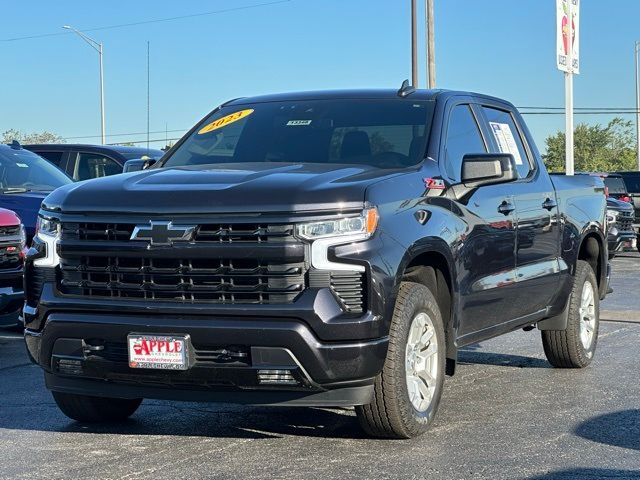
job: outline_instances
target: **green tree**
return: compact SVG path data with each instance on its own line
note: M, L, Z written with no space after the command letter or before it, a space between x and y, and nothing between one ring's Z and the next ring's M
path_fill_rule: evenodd
M48 131L28 133L25 133L15 129L10 129L1 134L0 143L10 143L14 140L16 140L23 144L61 143L65 143L65 140L59 135Z
M581 123L576 126L574 134L574 159L576 171L609 171L634 170L636 163L635 142L633 125L632 121L626 121L621 118L614 118L605 126L600 124L592 125ZM548 170L555 172L565 172L565 133L560 131L546 139L547 152L543 157Z

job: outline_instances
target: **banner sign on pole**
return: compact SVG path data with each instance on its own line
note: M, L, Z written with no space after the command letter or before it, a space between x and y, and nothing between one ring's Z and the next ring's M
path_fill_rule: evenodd
M557 68L562 71L569 73L579 74L579 10L579 0L556 0L557 48L556 58L557 62ZM568 65L570 55L572 59L573 67L570 72ZM573 33L573 42L569 38L569 33L570 29ZM568 48L572 48L571 56ZM568 2L572 2L571 9ZM569 24L570 20L571 22L571 30ZM569 18L571 12L571 20Z

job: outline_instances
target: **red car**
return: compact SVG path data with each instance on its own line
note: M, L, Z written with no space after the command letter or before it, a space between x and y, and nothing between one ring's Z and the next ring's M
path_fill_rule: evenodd
M19 323L19 315L24 301L23 284L23 261L25 253L26 234L20 219L13 211L0 208L0 326L15 325Z

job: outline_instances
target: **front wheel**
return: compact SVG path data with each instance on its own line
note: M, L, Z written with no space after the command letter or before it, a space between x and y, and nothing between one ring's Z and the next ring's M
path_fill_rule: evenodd
M445 340L442 316L433 293L424 285L411 282L401 282L389 333L389 346L383 370L376 379L374 387L374 399L370 404L356 407L356 412L362 428L371 436L387 438L410 438L424 433L432 421L438 407L442 392L445 370Z
M568 309L568 322L566 330L550 330L541 332L544 350L548 360L554 367L565 368L583 368L590 364L595 352L599 329L599 302L598 287L595 275L589 263L579 260L577 263L573 287L570 295Z
M99 397L73 394L52 391L52 395L59 408L67 417L82 422L94 423L123 421L130 416L137 410L143 399L123 399Z

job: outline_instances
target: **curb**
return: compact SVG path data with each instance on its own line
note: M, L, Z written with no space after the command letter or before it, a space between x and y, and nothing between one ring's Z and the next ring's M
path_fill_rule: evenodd
M640 324L640 312L636 311L620 310L600 310L600 320L604 321Z

